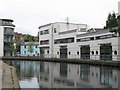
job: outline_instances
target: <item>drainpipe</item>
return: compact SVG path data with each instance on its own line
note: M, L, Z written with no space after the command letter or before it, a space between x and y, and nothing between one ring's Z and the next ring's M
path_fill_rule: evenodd
M54 25L52 23L51 26L52 24L51 31L51 58L53 58L53 29Z

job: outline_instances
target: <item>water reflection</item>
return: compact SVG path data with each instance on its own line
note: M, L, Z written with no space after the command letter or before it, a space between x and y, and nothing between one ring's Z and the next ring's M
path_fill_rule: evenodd
M24 86L27 82L27 86L26 88L31 88L31 84L35 84L34 87L44 88L120 88L120 70L118 69L113 68L109 67L98 67L87 65L78 65L74 64L56 63L45 62L29 61L7 61L7 63L16 67L20 83L22 88L24 88L26 87Z

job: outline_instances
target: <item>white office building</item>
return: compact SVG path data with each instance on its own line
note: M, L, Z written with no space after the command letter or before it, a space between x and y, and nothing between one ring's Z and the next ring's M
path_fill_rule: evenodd
M12 39L14 35L14 29L15 25L12 24L13 20L7 19L0 19L0 57L5 56L12 56L12 51L11 47L12 43Z
M44 58L49 58L53 57L58 58L72 58L83 59L100 60L113 60L115 61L120 60L120 38L117 34L109 32L109 30L99 29L87 30L87 25L85 24L77 24L69 23L55 22L57 23L52 23L40 26L39 29L39 39L40 55L46 57Z

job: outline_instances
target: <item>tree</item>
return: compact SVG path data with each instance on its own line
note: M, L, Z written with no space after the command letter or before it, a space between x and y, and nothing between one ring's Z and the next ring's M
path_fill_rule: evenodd
M28 48L28 52L32 53L31 54L32 57L33 50L34 52L33 45L31 43Z
M20 51L20 44L14 44L16 45L12 44L11 43L10 47L12 51L13 55Z
M34 36L33 36L27 34L25 41L28 42L30 42L35 41Z
M116 23L117 21L117 26L113 28L110 28L110 32L114 32L117 33L118 38L120 35L120 14L117 18Z
M110 12L109 14L106 22L106 26L103 28L107 29L112 28L118 26L117 22L117 18L115 13L113 11L112 15Z

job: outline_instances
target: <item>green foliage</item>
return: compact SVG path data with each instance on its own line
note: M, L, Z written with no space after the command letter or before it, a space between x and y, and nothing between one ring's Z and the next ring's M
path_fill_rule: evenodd
M17 45L11 44L10 47L12 51L13 54L14 52L14 54L20 51L20 44L15 44Z
M51 59L53 60L57 60L59 59L55 57L53 58Z
M28 48L28 53L29 51L32 55L33 50L34 52L33 45L31 43Z
M26 42L31 42L35 41L35 40L34 36L32 36L27 34L25 41Z
M116 27L118 28L110 28L110 32L114 32L119 34L120 37L120 26Z
M118 26L117 22L117 18L115 13L113 11L112 15L111 13L109 13L106 23L105 29L113 28L114 27Z

